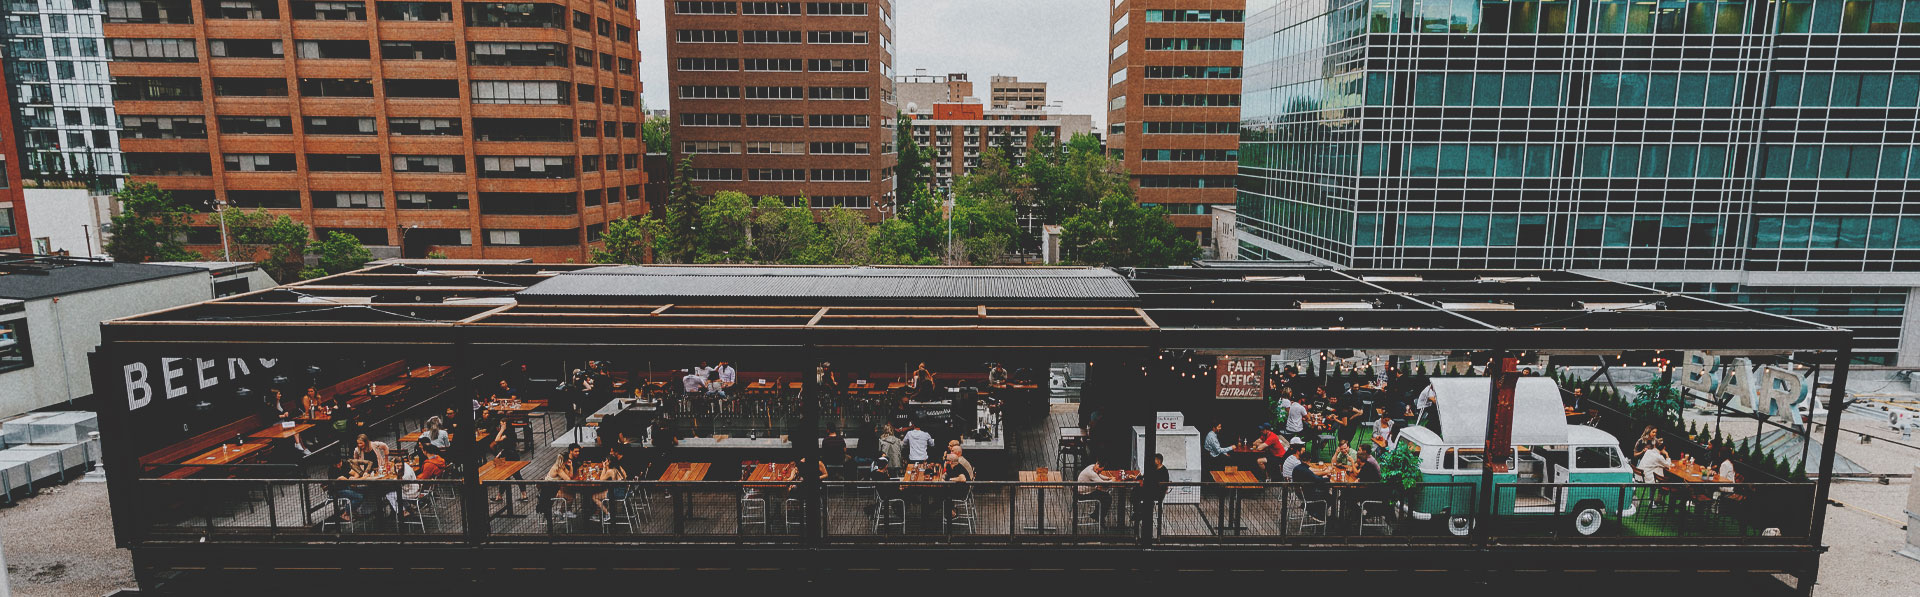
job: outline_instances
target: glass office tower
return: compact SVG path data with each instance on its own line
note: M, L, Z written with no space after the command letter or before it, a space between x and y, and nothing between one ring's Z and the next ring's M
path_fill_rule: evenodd
M23 177L45 181L83 181L97 190L111 190L124 172L118 145L118 127L108 70L109 52L101 31L109 0L0 0L0 39L4 39L4 70L14 103L9 109L17 137L16 147L22 158L20 165Z
M1898 34L1920 31L1920 2L1818 0L1785 2L1386 0L1320 3L1256 0L1248 2L1237 233L1242 258L1307 258L1352 267L1449 268L1562 268L1594 272L1853 328L1860 334L1864 361L1920 365L1920 329L1904 321L1920 279L1920 200L1920 151L1914 147L1920 88L1920 40ZM1905 335L1916 335L1911 351L1900 351Z

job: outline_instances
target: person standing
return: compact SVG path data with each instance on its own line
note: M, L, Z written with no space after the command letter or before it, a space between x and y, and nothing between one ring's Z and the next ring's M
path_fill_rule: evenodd
M840 434L836 426L829 425L827 428L826 437L821 440L820 451L821 463L830 471L838 471L844 467L848 459L848 450L846 441Z
M920 428L917 424L910 422L909 429L904 438L907 450L907 458L910 463L920 464L929 462L931 449L935 443L932 435Z
M887 425L878 441L880 457L890 463L907 463L905 441L891 425Z

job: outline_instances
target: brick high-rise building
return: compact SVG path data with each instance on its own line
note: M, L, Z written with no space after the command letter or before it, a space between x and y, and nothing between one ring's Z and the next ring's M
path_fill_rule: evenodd
M994 75L990 77L990 91L989 104L994 109L1018 109L1041 108L1047 105L1047 83L1034 81L1021 81L1015 76Z
M1167 209L1175 226L1191 232L1202 247L1211 245L1209 206L1234 204L1239 140L1243 28L1246 0L1123 0L1115 3L1111 11L1109 117L1108 149L1125 161L1142 204L1157 204Z
M638 49L633 38L638 25L629 0L564 0L556 2L460 2L228 0L194 3L183 0L108 0L106 29L129 178L151 181L210 209L215 202L291 215L321 232L344 231L371 245L401 246L410 258L436 251L458 258L583 259L609 220L644 212ZM218 232L203 222L190 239L198 251L218 253Z
M697 184L704 193L733 190L753 196L806 197L815 208L843 207L868 210L876 220L892 199L897 107L893 91L891 1L876 0L857 2L780 2L670 1L665 3L670 85L674 91L672 133L676 158L692 156Z
M970 97L974 97L974 87L966 73L951 73L947 75L927 75L925 69L918 69L915 74L896 77L895 84L897 103L901 110L906 112L931 111L934 104L963 102Z

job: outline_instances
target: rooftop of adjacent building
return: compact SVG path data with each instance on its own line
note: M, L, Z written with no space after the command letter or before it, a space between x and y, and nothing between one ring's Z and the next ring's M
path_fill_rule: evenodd
M21 254L0 257L0 299L31 300L91 291L152 280L201 273L206 268L144 263L120 263L108 260L48 255Z

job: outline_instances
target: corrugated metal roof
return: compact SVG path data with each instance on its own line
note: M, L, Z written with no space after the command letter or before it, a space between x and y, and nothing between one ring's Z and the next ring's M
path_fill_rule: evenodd
M751 299L755 302L818 303L825 301L901 300L997 302L1008 301L1132 303L1138 298L1125 278L1110 270L1093 268L1021 267L976 268L958 267L773 267L751 266L622 266L567 272L542 281L515 295L524 302L546 302L566 298L624 298L666 302L693 299Z

